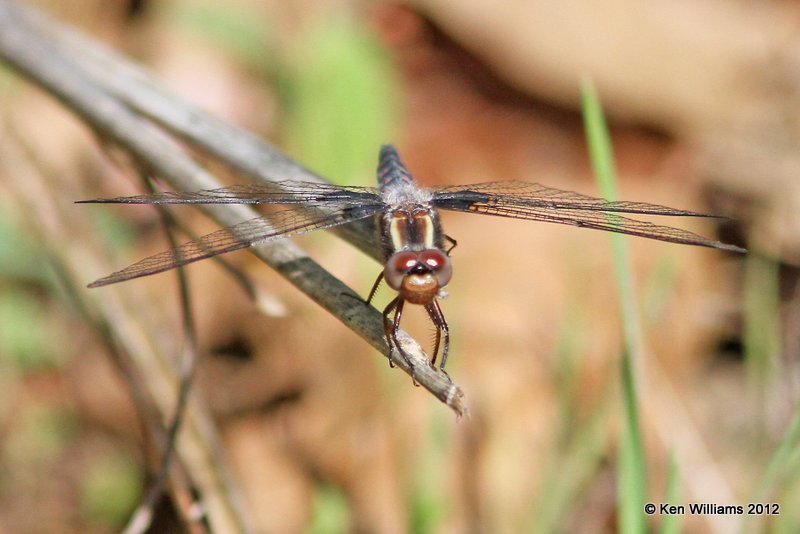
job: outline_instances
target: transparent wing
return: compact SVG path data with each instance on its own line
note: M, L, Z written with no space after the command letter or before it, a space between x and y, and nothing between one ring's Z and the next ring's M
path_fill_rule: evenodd
M685 230L655 224L601 211L593 211L589 209L541 207L526 206L522 207L499 205L493 202L473 201L438 205L444 209L528 220L532 220L564 224L626 234L677 243L702 246L737 252L746 252L746 250L736 246L709 239Z
M333 204L357 206L381 203L381 199L377 188L354 186L342 186L311 182L283 181L270 183L250 183L215 189L186 192L165 192L126 197L80 201L80 203L168 204L298 204L324 206Z
M380 205L370 208L342 208L331 214L327 214L289 210L277 212L266 217L254 218L214 232L166 251L148 257L123 269L89 284L90 289L165 271L193 262L221 254L320 229L329 228L368 217L380 210Z
M493 206L515 208L515 212L522 214L529 211L534 215L540 214L542 209L557 211L564 210L581 210L585 212L599 211L603 212L677 216L718 217L717 216L641 202L610 201L574 192L544 186L540 184L514 181L472 184L464 186L450 186L429 188L434 192L434 204L438 207L463 211L459 206L465 203L474 202Z

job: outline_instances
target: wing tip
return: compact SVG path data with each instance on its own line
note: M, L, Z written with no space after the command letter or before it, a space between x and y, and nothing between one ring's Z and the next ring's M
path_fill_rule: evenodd
M748 254L748 249L731 244L724 243L720 242L717 242L714 247L718 249L742 254Z
M113 284L115 281L110 278L112 277L104 277L87 284L86 288L92 289L109 285Z

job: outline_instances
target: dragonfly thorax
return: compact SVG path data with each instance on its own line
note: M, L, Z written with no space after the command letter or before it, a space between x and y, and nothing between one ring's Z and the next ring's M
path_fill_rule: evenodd
M381 196L384 202L388 205L418 205L422 206L427 205L431 202L433 195L431 191L427 189L417 187L414 182L402 182L394 187L381 190Z
M393 254L403 250L409 250L420 251L428 249L441 249L444 245L441 227L437 210L429 206L411 205L403 205L387 211L382 215L378 229L383 247L383 254L385 261Z
M384 270L384 277L388 285L393 289L399 292L401 298L413 304L429 304L449 282L452 275L452 269L449 257L442 250L434 249L427 249L420 251L405 250L393 254L386 263Z

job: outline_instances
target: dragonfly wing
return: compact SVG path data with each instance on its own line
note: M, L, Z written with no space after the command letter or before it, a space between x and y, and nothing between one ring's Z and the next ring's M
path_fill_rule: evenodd
M512 218L556 223L626 234L670 242L708 247L737 252L746 252L742 248L717 241L684 230L629 218L620 215L587 209L555 209L551 207L534 207L527 205L523 207L500 205L494 202L466 201L436 203L438 208Z
M356 206L374 204L381 201L377 188L354 186L342 186L313 182L283 181L279 182L241 184L222 188L187 192L163 192L134 196L80 201L80 203L168 204L298 204L319 206L340 205Z
M376 205L371 207L349 208L340 209L331 214L285 210L270 215L247 220L232 226L218 230L195 240L187 242L175 248L148 257L108 276L91 283L88 287L98 287L165 271L217 255L320 229L333 227L365 218L379 211L381 207Z
M718 216L647 203L622 201L610 201L570 191L553 188L534 183L513 181L472 184L465 186L450 186L431 188L434 192L434 203L439 207L450 209L446 204L457 205L459 201L464 202L474 201L501 207L516 208L522 210L529 208L536 210L542 208L550 210L575 210L674 216L717 217Z

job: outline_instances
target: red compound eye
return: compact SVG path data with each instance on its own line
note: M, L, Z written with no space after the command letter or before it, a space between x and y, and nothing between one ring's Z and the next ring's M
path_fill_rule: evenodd
M384 272L384 276L388 285L395 290L399 290L401 286L403 279L409 271L419 265L418 254L410 251L405 251L397 253L390 257L385 266Z
M447 258L444 254L437 250L425 250L419 254L419 260L432 271L440 269L443 264L447 262Z
M418 257L416 253L408 251L404 252L401 252L394 255L391 260L393 269L397 272L406 273L415 267L418 263Z
M445 286L452 277L452 269L449 257L444 252L437 250L430 249L424 251L419 254L419 261L429 269L436 277L440 288Z

